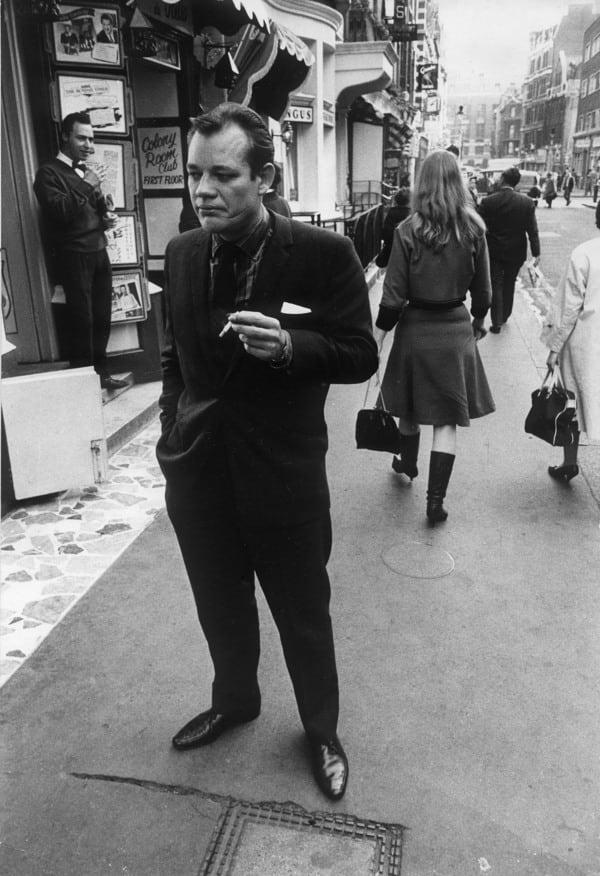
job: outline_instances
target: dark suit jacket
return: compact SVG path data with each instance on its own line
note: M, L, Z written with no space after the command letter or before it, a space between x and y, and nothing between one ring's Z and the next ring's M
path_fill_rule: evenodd
M540 253L540 247L534 202L526 195L515 192L511 187L504 187L497 192L484 198L479 206L479 212L486 223L489 254L492 261L522 265L527 256L527 236L530 244L532 256L537 257Z
M210 463L218 448L226 451L237 511L251 523L284 526L320 514L330 506L324 461L328 442L323 409L330 383L356 383L364 381L377 369L377 349L372 335L370 311L363 270L349 238L271 213L275 230L264 254L248 308L278 318L292 338L293 356L289 369L278 370L248 354L231 332L232 356L226 372L216 366L215 351L223 342L209 326L209 273L210 235L201 229L189 231L168 243L165 262L166 334L163 355L163 390L160 401L163 430L157 452L169 489L190 490L190 478L202 489L202 469ZM306 308L309 313L285 313L284 302ZM352 433L353 423L348 422L348 435Z

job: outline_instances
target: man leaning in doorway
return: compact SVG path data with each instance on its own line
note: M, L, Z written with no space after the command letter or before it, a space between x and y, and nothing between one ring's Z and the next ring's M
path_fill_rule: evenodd
M123 381L112 377L108 371L106 353L111 321L112 273L103 231L116 223L116 215L109 211L110 200L102 191L105 175L103 166L93 170L85 164L94 152L94 134L89 115L85 113L70 113L61 122L61 148L57 156L40 167L35 177L34 190L40 204L53 251L57 277L64 290L66 303L68 352L71 367L93 366L99 375L102 388L117 389L128 385Z
M519 169L513 166L502 173L499 190L483 199L479 206L479 212L486 224L492 287L491 325L490 331L497 335L512 313L516 280L521 266L526 260L528 239L535 266L539 263L540 247L534 200L526 195L515 191L521 177Z
M340 800L346 788L348 761L337 734L339 703L338 680L329 607L330 585L326 568L331 548L331 526L325 462L327 439L324 406L330 383L362 383L378 368L364 273L349 238L267 211L261 200L274 180L273 141L260 116L245 106L227 103L193 120L187 163L189 193L202 226L174 238L167 247L165 267L166 337L163 355L163 391L160 399L162 430L156 453L166 478L166 507L178 539L214 669L211 707L192 718L173 738L174 747L181 751L213 743L224 731L257 718L262 707L257 675L260 647L254 575L258 578L279 632L317 783L329 799Z

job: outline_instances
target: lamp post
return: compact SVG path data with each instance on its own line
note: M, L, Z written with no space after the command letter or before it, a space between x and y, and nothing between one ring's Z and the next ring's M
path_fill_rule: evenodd
M464 132L468 123L468 119L465 114L463 105L459 105L456 115L456 121L459 131L459 159L462 163L463 151Z

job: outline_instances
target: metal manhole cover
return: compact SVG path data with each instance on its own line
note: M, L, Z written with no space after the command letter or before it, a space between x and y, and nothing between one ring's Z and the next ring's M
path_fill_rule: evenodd
M356 818L350 815L331 813L313 813L292 805L236 802L229 806L220 818L200 871L200 876L319 876L400 876L403 826L380 823Z
M451 554L444 550L428 544L417 542L409 542L396 545L382 554L383 563L394 572L403 576L421 579L433 579L443 577L450 574L455 569L455 561Z

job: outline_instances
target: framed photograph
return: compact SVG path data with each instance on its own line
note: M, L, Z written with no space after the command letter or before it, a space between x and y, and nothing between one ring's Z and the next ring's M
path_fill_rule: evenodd
M73 4L58 3L59 18L49 26L50 48L56 63L65 64L109 66L123 66L123 49L119 24L119 6L109 4L91 7L77 6Z
M89 114L92 126L97 133L127 134L129 125L126 101L126 86L124 77L108 77L88 76L84 74L68 74L58 73L56 81L56 105L55 110L58 122L71 112L85 112Z
M135 184L132 144L125 142L121 143L94 141L94 154L87 159L86 163L92 170L96 170L100 165L104 165L106 172L106 178L103 187L103 193L112 195L114 210L134 210Z
M153 33L149 38L145 38L142 49L142 57L146 61L178 71L181 69L181 62L180 57L179 44L177 40L172 38Z
M111 323L115 324L140 321L146 318L147 312L146 297L144 293L142 275L141 271L112 274L112 294Z
M139 231L136 213L119 213L115 226L105 231L105 236L107 244L107 251L112 267L136 266L140 263L141 253Z

